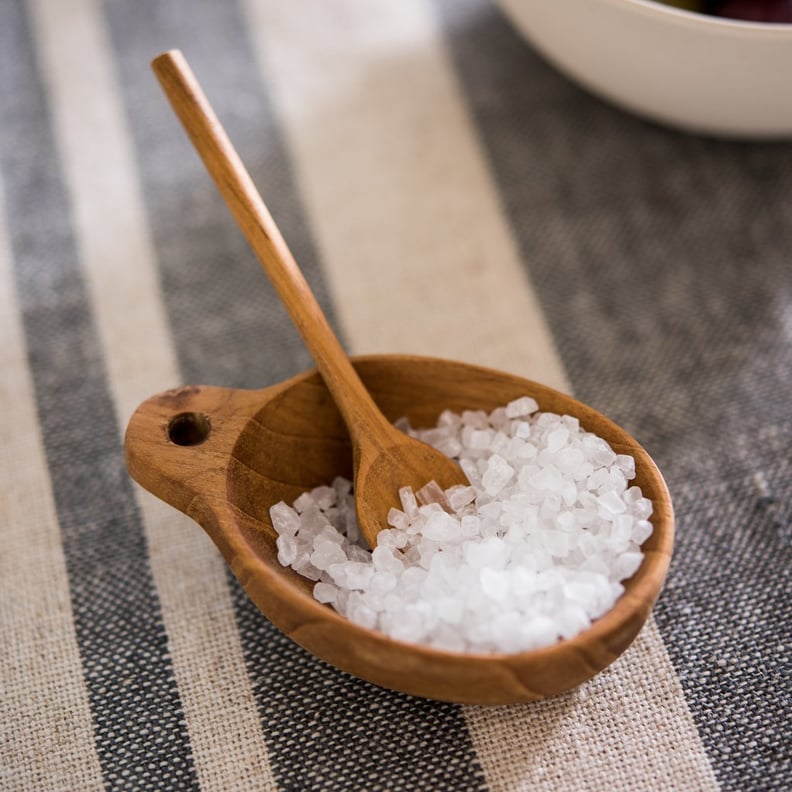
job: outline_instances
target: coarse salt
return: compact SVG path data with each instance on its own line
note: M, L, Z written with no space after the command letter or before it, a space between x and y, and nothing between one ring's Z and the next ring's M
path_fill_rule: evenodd
M576 418L539 412L537 403L527 395L491 412L465 411L460 416L445 410L432 430L412 430L404 420L400 427L458 460L470 481L470 487L454 487L444 492L432 481L416 493L406 486L399 491L402 509L391 509L373 552L366 547L357 525L351 482L342 477L302 495L290 506L281 502L270 508L271 521L277 534L278 560L315 582L314 596L361 626L382 631L396 639L459 652L515 652L540 648L577 634L611 609L623 590L622 581L635 574L643 559L639 546L650 536L652 505L636 486L627 486L636 473L633 457L615 453L603 439L581 429Z

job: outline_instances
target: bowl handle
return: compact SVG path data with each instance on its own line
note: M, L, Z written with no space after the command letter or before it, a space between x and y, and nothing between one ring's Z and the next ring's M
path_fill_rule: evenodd
M126 466L132 478L153 494L184 513L191 514L191 506L197 495L224 497L226 472L234 446L250 418L256 414L280 387L276 386L262 390L244 390L188 385L154 395L142 403L131 417L127 427L124 446Z

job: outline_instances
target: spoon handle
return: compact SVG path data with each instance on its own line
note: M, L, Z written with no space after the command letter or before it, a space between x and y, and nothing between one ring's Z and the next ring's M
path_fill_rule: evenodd
M171 50L156 57L151 65L165 93L206 168L269 278L311 354L346 423L355 444L357 431L364 432L369 440L383 434L385 420L357 375L241 160L218 119L185 58L179 50Z

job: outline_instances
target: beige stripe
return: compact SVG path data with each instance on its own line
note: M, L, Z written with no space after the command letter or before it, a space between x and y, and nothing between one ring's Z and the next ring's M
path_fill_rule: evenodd
M536 299L527 284L512 240L499 209L496 193L475 141L462 103L424 6L414 0L373 4L346 0L330 3L315 0L290 5L274 0L247 0L246 6L266 68L274 80L280 112L287 123L297 168L342 327L354 351L424 353L482 363L532 377L541 372L546 383L564 389L566 381ZM484 200L469 190L484 190Z
M90 709L74 630L67 573L45 454L37 419L33 385L29 375L25 342L21 328L0 188L0 406L0 482L0 526L3 530L0 564L0 776L8 789L102 789L101 771L94 744Z
M466 718L492 792L521 790L594 789L623 790L627 792L646 789L715 790L718 786L655 623L650 621L627 652L604 672L576 690L544 702L507 707L466 707Z
M115 76L110 44L103 22L99 0L34 0L32 7L35 32L41 52L44 76L50 92L56 135L75 212L75 225L81 260L88 281L122 433L129 415L144 397L179 383L179 375L159 290L155 257L144 217L143 203ZM149 547L151 567L161 604L174 670L185 711L196 768L203 789L274 788L257 709L245 667L224 565L213 545L196 525L142 490L137 490Z
M360 0L313 1L289 4L273 0L245 0L253 41L282 120L339 317L354 351L405 351L437 354L503 368L566 389L566 379L535 296L522 267L430 8L423 0L394 0L373 4ZM506 790L537 788L713 788L712 772L656 627L650 622L631 651L613 668L576 692L544 703L506 708L464 708L470 731L491 788Z

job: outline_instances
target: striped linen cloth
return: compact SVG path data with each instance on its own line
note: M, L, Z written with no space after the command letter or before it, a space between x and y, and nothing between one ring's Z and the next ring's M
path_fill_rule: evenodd
M573 86L536 56L488 0L0 0L0 698L0 788L12 790L687 790L790 789L790 479L792 417L792 144L723 142L677 133L624 115ZM678 541L669 579L649 624L617 663L578 689L541 703L493 708L451 705L394 694L334 670L290 642L257 613L199 527L132 484L123 467L122 440L127 418L144 397L185 382L260 388L310 367L310 359L173 116L147 64L159 51L183 49L349 351L429 353L504 369L574 393L637 435L665 472L678 514Z

